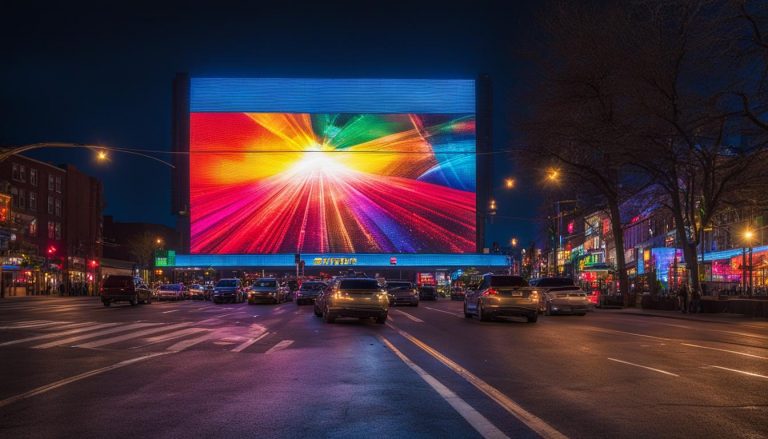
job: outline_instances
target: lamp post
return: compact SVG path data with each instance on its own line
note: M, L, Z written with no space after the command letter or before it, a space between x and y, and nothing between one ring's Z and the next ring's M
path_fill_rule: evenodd
M156 161L172 168L176 168L173 164L135 149L110 147L89 144L62 142L40 142L18 146L8 146L0 149L0 163L14 155L20 154L29 151L46 148L88 149L96 154L96 159L101 162L109 160L108 152L116 152L140 156L146 158Z
M744 289L751 297L753 288L753 269L752 271L753 257L752 259L753 254L752 241L754 236L754 232L750 229L746 229L744 233L744 239L749 255L748 264L744 267L743 274L748 270L749 275L747 284L747 278L744 278ZM744 266L746 262L746 248L742 247L742 265Z

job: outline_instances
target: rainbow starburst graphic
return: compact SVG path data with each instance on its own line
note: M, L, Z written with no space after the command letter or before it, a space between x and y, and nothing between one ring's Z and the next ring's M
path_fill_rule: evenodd
M420 252L451 253L475 251L476 210L475 205L475 120L473 115L395 114L206 113L192 113L190 131L191 252L220 254L317 252L339 253Z

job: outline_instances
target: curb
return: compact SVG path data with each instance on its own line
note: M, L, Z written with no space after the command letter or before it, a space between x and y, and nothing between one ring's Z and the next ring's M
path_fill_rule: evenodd
M647 313L628 311L620 311L613 314L623 314L650 317L671 319L678 320L694 321L703 322L725 324L729 324L734 322L753 322L755 321L764 322L764 319L755 319L745 316L737 317L732 320L721 320L701 318L693 318L680 315L668 315Z

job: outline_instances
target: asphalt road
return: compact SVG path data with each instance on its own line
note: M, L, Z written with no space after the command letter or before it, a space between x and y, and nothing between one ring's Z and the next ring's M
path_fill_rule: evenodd
M584 316L547 316L532 324L513 319L485 323L463 318L460 302L444 300L391 309L387 325L348 318L327 325L312 314L312 306L280 305L221 305L192 301L102 307L96 298L30 298L0 300L0 438L92 437L452 437L609 437L768 437L768 323L743 322L715 323L655 318L599 310Z

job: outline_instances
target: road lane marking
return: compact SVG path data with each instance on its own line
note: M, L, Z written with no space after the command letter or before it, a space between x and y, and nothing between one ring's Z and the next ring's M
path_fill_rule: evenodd
M633 366L641 368L672 376L679 377L679 375L666 371L634 363L612 358L608 358L608 360Z
M567 437L548 424L540 418L529 412L497 389L445 356L435 349L408 333L387 322L388 326L402 336L426 352L481 391L512 415L545 439L567 439Z
M162 325L162 323L135 323L130 325L115 327L85 334L71 337L46 343L31 347L34 349L47 349L60 346L67 345L86 339L92 338L119 332L123 332L144 327Z
M464 317L463 313L456 313L430 307L424 306L424 308L434 311L435 311L443 313L457 317L463 318Z
M240 352L261 340L269 334L269 333L265 331L256 337L248 340L244 342L238 346L232 349L231 352Z
M157 327L108 338L85 343L74 346L80 348L95 348L110 344L118 343L119 342L165 331L170 331L192 325L191 321L167 326Z
M722 349L716 348L697 345L686 343L681 343L681 345L703 349L713 350L718 351L730 353L754 358L763 359L768 359L768 357L765 357L747 353L741 352Z
M264 353L266 354L270 354L284 349L294 343L294 341L292 340L282 340L274 346Z
M710 365L709 367L711 367L729 371L755 377L758 377L768 379L768 376L766 376L750 372L733 369L723 367L714 365Z
M634 336L654 339L666 341L671 341L672 339L661 337L652 336L648 335L629 332L609 329L594 327L590 327L593 331L608 333L616 333L630 335Z
M190 328L168 334L148 338L146 344L131 347L128 349L137 349L156 344L184 337L188 335L194 334L205 331L211 331L210 329L200 328Z
M718 332L746 337L768 340L768 337L760 335L755 334L738 332L721 330L709 330L711 331Z
M507 438L507 436L486 418L465 401L453 392L439 381L417 365L400 351L387 339L379 335L379 339L397 356L410 368L415 372L428 384L460 415L479 433L485 438Z
M192 339L179 342L171 346L166 349L167 351L178 352L182 351L200 343L204 342L214 337L215 333L212 332L199 337Z
M61 325L70 323L72 322L55 322L39 323L26 322L10 325L4 326L0 326L0 329L6 330L7 329L16 329L37 328L55 325Z
M88 323L83 325L83 327L62 332L51 333L37 336L29 337L11 341L0 343L0 347L33 341L48 339L89 331L115 326L120 323L112 323L96 324Z
M164 314L171 313L179 311L179 309L173 309L175 310L171 310L162 312Z
M55 389L77 381L109 371L127 366L139 362L144 361L162 355L168 354L168 352L159 352L127 360L108 366L97 369L57 381L48 385L42 386L19 395L13 396L0 401L0 408L21 400L29 398Z
M414 316L409 313L399 310L394 310L397 312L405 316L409 319L415 322L419 323L423 323L424 321Z

